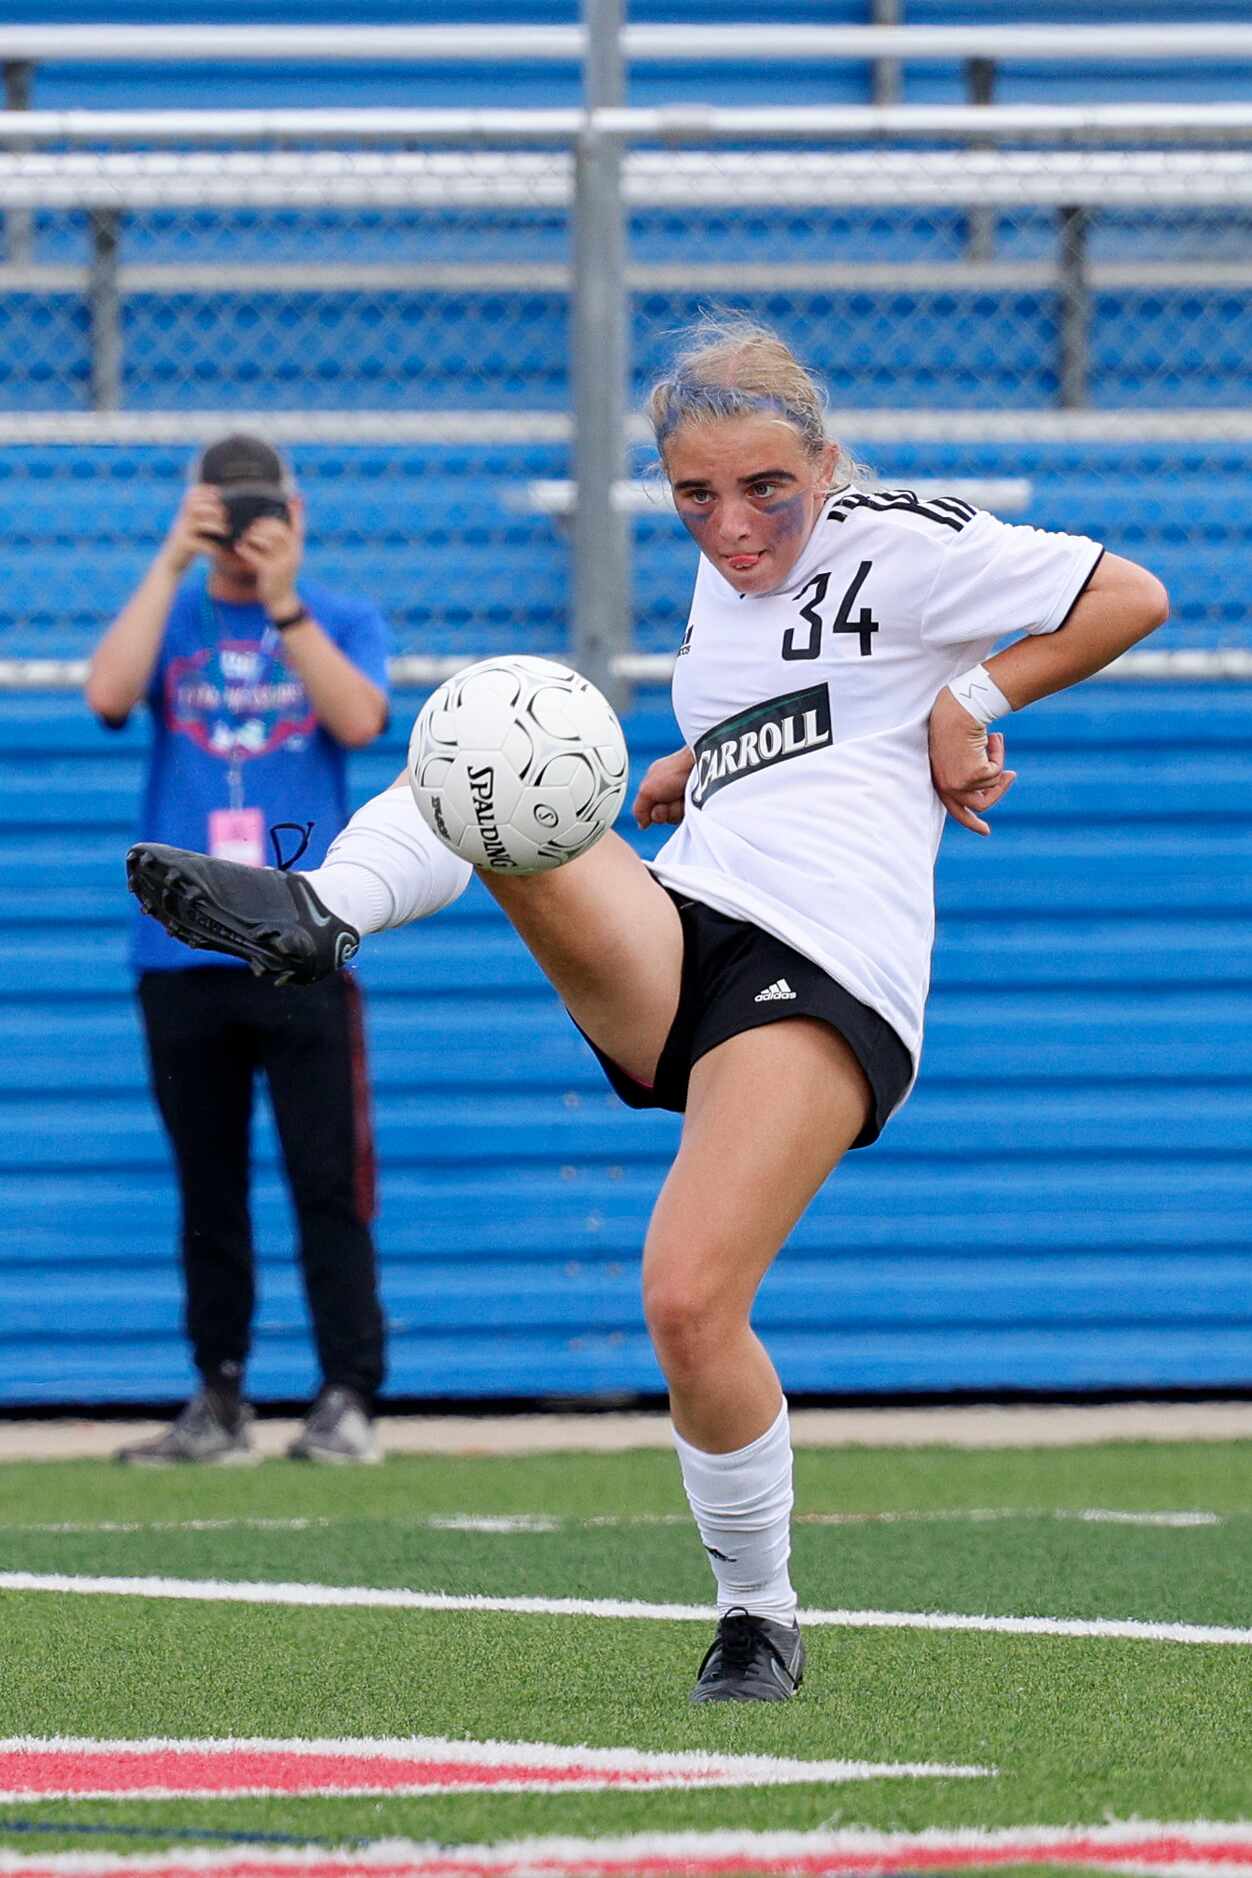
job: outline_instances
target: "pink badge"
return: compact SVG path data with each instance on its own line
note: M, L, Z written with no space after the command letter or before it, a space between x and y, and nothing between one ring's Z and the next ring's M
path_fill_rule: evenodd
M255 807L236 810L220 809L210 811L208 819L209 852L213 857L252 866L264 866L264 818L260 809Z

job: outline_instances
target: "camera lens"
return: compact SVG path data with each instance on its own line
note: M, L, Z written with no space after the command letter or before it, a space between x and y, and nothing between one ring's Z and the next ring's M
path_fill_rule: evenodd
M223 491L223 500L227 516L228 531L223 540L231 544L238 540L257 519L275 517L286 521L290 519L289 505L279 497L253 493L229 494Z

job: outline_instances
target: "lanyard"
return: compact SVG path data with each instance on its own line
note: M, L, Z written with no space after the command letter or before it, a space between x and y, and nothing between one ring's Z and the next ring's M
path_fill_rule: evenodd
M199 587L199 615L206 643L209 647L220 647L224 636L224 623L216 600L209 591L209 576L207 571ZM243 768L246 758L235 745L227 762L228 807L233 811L243 810L245 803ZM268 621L260 639L260 651L264 657L272 658L280 641L277 631Z

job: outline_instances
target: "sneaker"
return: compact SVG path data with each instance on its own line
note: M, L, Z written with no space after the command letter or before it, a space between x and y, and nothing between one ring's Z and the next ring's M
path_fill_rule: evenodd
M690 1700L694 1703L718 1701L782 1701L794 1696L802 1681L805 1663L805 1649L797 1623L785 1624L734 1607L721 1617L715 1639L704 1658Z
M126 858L128 884L143 908L172 935L192 947L225 953L248 962L256 975L272 977L278 983L310 984L339 969L358 951L359 933L328 910L301 875L267 867L253 867L158 843L144 842L132 846Z
M316 1399L301 1431L286 1450L289 1458L332 1464L375 1464L382 1460L376 1435L361 1395L346 1386L332 1385L323 1388Z
M249 1430L253 1412L249 1406L241 1405L233 1422L224 1413L219 1400L203 1390L189 1401L169 1428L156 1438L117 1450L114 1459L128 1465L159 1466L191 1463L205 1465L250 1465L260 1460L251 1445Z

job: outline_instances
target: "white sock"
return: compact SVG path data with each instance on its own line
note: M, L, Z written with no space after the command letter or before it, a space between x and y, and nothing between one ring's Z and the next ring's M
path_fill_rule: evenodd
M797 1599L789 1578L790 1517L793 1504L792 1457L786 1401L769 1430L745 1447L732 1453L710 1454L693 1447L673 1431L686 1494L717 1582L719 1614L735 1606L784 1623L794 1619Z
M422 820L405 777L364 804L332 842L322 865L303 876L327 909L353 926L361 935L393 928L433 914L460 896L472 876L472 867L444 846Z

